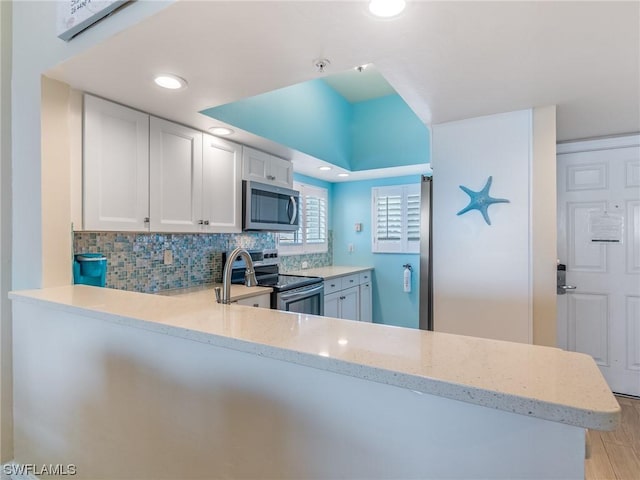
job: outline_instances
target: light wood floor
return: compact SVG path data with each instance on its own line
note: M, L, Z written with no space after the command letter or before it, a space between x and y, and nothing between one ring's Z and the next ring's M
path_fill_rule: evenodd
M622 411L621 425L614 432L606 432L589 430L588 434L591 452L585 463L585 472L586 480L640 480L640 400L616 396Z

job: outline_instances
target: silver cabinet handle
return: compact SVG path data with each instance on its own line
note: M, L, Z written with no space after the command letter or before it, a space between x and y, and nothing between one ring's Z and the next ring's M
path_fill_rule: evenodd
M566 291L567 290L574 290L578 288L576 286L568 285L561 285L560 288Z
M209 220L205 220L204 223L204 225L209 225L210 223L210 221Z
M275 180L276 178L276 177L272 175L268 175L267 178L267 179L271 180Z
M198 225L202 225L203 224L203 220L198 220Z
M144 223L148 223L150 222L150 218L149 217L145 217L144 219Z

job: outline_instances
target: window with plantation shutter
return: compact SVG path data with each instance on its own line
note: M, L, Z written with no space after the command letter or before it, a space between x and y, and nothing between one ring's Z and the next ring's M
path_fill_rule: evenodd
M294 188L300 192L299 212L300 216L299 229L295 232L282 232L278 234L278 242L279 252L284 255L290 254L313 253L319 253L328 251L328 191L323 188L294 182Z
M420 215L420 184L415 184L372 188L372 253L419 253Z

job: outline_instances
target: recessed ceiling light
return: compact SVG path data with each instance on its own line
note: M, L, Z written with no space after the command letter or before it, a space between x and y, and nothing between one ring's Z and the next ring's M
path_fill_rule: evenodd
M319 170L324 171L328 171L332 169L332 167L328 166L322 166L318 167Z
M350 175L347 173L340 173L336 176L341 177L347 177Z
M172 74L159 74L154 78L154 82L159 86L163 88L174 90L182 89L187 87L187 81L182 78Z
M405 9L406 5L406 0L371 0L369 3L369 9L372 14L378 17L386 18L393 17L401 13Z
M226 127L212 127L208 129L210 133L214 134L215 135L222 135L227 136L225 135L230 135L235 132L231 129Z

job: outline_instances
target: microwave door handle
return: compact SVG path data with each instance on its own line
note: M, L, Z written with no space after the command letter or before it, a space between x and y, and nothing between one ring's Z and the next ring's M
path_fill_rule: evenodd
M290 198L290 203L293 207L292 215L290 217L290 223L292 226L295 222L297 217L298 211L297 203L295 197L290 195L289 200Z

